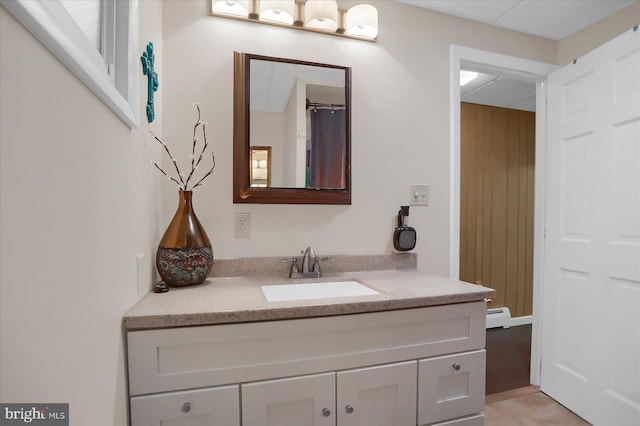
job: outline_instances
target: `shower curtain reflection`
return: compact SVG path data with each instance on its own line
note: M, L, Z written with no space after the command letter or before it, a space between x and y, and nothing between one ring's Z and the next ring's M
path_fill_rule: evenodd
M311 141L310 152L308 152L307 187L312 188L326 188L341 189L346 188L346 111L342 109L318 109L310 110Z

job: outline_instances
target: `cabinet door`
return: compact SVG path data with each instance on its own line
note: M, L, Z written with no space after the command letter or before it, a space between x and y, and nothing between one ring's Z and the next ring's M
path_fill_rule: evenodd
M485 377L485 350L476 351L420 360L418 364L418 424L423 425L482 412L484 407Z
M240 406L238 385L222 387L190 391L184 391L159 395L144 396L131 398L131 426L240 426Z
M417 364L416 360L402 363L345 371L337 373L337 413L338 425L343 426L416 426L416 420Z
M242 414L243 426L335 426L335 372L260 382L242 385Z

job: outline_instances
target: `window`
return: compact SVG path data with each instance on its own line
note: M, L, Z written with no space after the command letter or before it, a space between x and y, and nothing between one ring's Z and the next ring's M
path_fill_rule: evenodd
M126 124L131 128L138 128L138 79L137 72L139 63L138 52L138 0L90 0L82 2L63 0L0 0L1 4L37 38L72 72L91 90Z

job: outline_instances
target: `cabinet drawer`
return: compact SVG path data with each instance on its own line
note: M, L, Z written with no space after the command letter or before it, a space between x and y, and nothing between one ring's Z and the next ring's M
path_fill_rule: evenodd
M418 425L425 425L445 420L483 412L484 406L485 380L485 349L466 353L420 360L418 364Z
M130 389L132 395L220 385L339 370L400 361L484 348L486 305L483 301L433 307L318 318L138 331L127 333Z
M169 393L158 395L143 396L131 398L131 426L137 426L223 426L240 426L240 409L239 390L238 386L228 386L224 387Z

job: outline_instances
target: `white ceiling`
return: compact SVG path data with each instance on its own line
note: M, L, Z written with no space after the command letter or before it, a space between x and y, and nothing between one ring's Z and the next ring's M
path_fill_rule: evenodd
M532 111L536 111L536 86L534 81L525 81L506 74L501 75L495 72L482 72L476 67L463 65L463 68L476 70L480 71L478 77L460 88L461 96L461 101L478 104L495 106L521 110Z
M621 9L637 0L396 0L401 2L513 30L554 40L559 40ZM482 72L479 77L461 88L461 101L531 111L535 111L535 82L518 79L508 75L502 75L498 72L479 69L472 64L463 65L463 69Z
M554 40L559 40L639 0L396 0L396 1L505 28ZM484 69L476 64L464 64L462 68L481 72L480 77L461 88L461 101L531 111L535 111L535 82L516 78L498 71ZM269 109L265 105L271 105L273 111L280 111L284 109L295 80L301 70L289 65L292 69L275 72L275 68L264 69L257 73L257 67L262 64L252 64L251 101L251 109L265 111ZM315 76L307 79L323 81L324 77L320 78ZM265 90L275 85L281 89L275 90ZM262 76L259 82L256 76Z
M481 22L554 40L559 40L621 9L637 0L396 0L401 2Z

